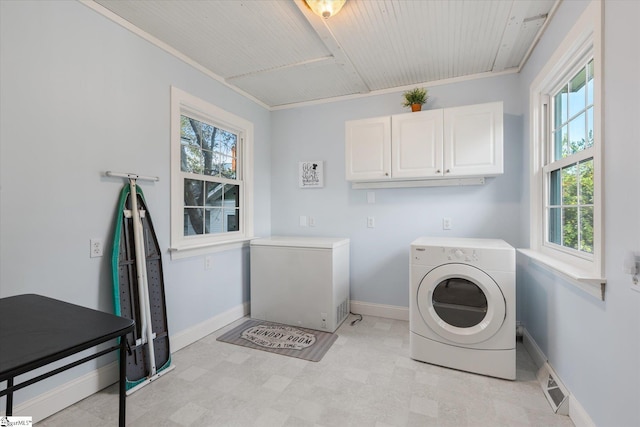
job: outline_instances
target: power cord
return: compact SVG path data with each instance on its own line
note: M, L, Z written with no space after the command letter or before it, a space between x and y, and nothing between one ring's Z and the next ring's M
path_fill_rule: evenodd
M357 314L357 313L350 312L350 314L355 316L359 316L360 317L356 319L351 322L351 326L354 326L357 322L362 321L363 317L361 314Z

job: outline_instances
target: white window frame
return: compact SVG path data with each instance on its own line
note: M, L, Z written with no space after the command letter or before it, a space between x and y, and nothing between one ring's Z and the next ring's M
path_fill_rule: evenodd
M246 246L253 236L253 125L250 121L235 115L175 87L171 87L171 241L170 248L172 260ZM191 178L199 179L197 175L181 171L181 136L180 115L186 115L205 122L237 131L239 135L238 164L238 177L242 184L242 191L240 191L240 231L230 233L184 236L184 180Z
M604 287L605 283L603 257L604 242L602 178L604 174L602 158L603 133L602 112L603 103L602 90L603 69L602 64L602 3L597 0L590 4L533 82L530 88L530 150L531 164L530 187L530 222L530 249L521 251L536 262L568 279L572 283L592 295L604 299ZM545 171L545 167L549 162L550 136L549 125L552 97L556 90L576 73L592 56L594 63L594 146L584 153L584 157L593 157L594 173L594 195L593 254L580 253L546 241L547 231L546 204L548 196L548 175Z

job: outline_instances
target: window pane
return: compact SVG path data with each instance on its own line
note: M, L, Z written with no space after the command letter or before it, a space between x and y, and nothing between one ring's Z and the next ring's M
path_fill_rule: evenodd
M181 114L181 171L214 176L223 176L230 179L237 179L237 151L238 135L232 132L218 128L210 124L202 122Z
M184 236L203 234L203 209L199 208L184 208Z
M220 175L226 178L232 179L236 179L236 160L234 157L226 156L221 156Z
M584 161L579 164L579 173L580 179L579 192L579 196L578 203L581 205L589 205L593 204L593 194L594 190L593 177L593 159L589 159Z
M554 129L556 129L568 121L568 97L567 93L568 89L566 85L554 96Z
M206 206L222 207L223 195L224 184L213 182L206 182Z
M586 106L586 68L581 69L569 83L569 118L584 110Z
M236 208L232 209L224 208L224 212L226 231L230 232L239 230L238 211Z
M586 129L586 114L582 113L573 119L569 122L569 143L567 148L567 152L562 156L564 157L570 155L583 150L586 148L586 137L585 133Z
M225 196L224 194L225 201L225 207L229 207L238 208L239 206L239 185L233 185L225 184Z
M237 135L227 131L219 129L217 134L215 150L225 155L230 156L235 156L236 149L237 143Z
M190 179L184 179L184 206L199 207L203 206L204 196L203 187L203 181Z
M593 107L590 107L587 111L587 134L586 132L587 139L586 141L585 148L589 148L593 146L594 124Z
M563 246L575 249L578 249L578 209L579 208L575 207L562 208L563 214L562 222L563 232Z
M202 132L202 148L206 150L210 150L210 151L214 149L214 143L216 128L209 124L201 122L197 122L201 124Z
M580 250L589 253L593 253L593 207L581 207L580 210L580 227L581 231L580 236Z
M588 63L587 67L588 71L587 94L587 105L593 105L594 101L594 65L593 60L592 60Z
M561 203L561 194L562 182L560 178L560 170L555 170L550 173L549 204L551 206L559 206Z
M181 114L181 144L194 145L199 147L199 143L196 134L192 125L189 118Z
M206 216L206 220L205 233L210 234L215 234L223 232L223 219L222 212L223 212L221 208L205 208Z
M566 148L568 144L568 137L567 130L568 126L564 125L558 130L554 134L554 161L562 158L566 156Z
M181 171L201 174L203 170L204 166L204 160L200 148L196 146L190 145L181 145Z
M219 176L220 168L219 163L220 165L220 157L218 153L210 151L203 151L205 168L202 173L205 175L214 176Z
M575 164L573 165L562 169L562 203L564 206L571 205L577 205L577 200L578 190L577 186L576 173L577 167Z
M548 238L549 242L554 243L560 245L562 244L562 237L561 208L549 208L548 229Z

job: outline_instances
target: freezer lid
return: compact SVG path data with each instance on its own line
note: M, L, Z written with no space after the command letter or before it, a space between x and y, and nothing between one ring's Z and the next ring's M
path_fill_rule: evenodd
M340 237L321 237L299 236L271 236L252 240L251 241L251 246L270 246L287 247L310 248L330 249L349 244L349 239Z

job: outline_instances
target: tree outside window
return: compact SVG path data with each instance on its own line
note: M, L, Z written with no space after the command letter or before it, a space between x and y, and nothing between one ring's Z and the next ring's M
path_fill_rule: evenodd
M241 184L238 180L237 161L238 134L182 114L180 118L181 134L181 171L194 175L184 179L184 236L221 233L239 231L240 198Z

